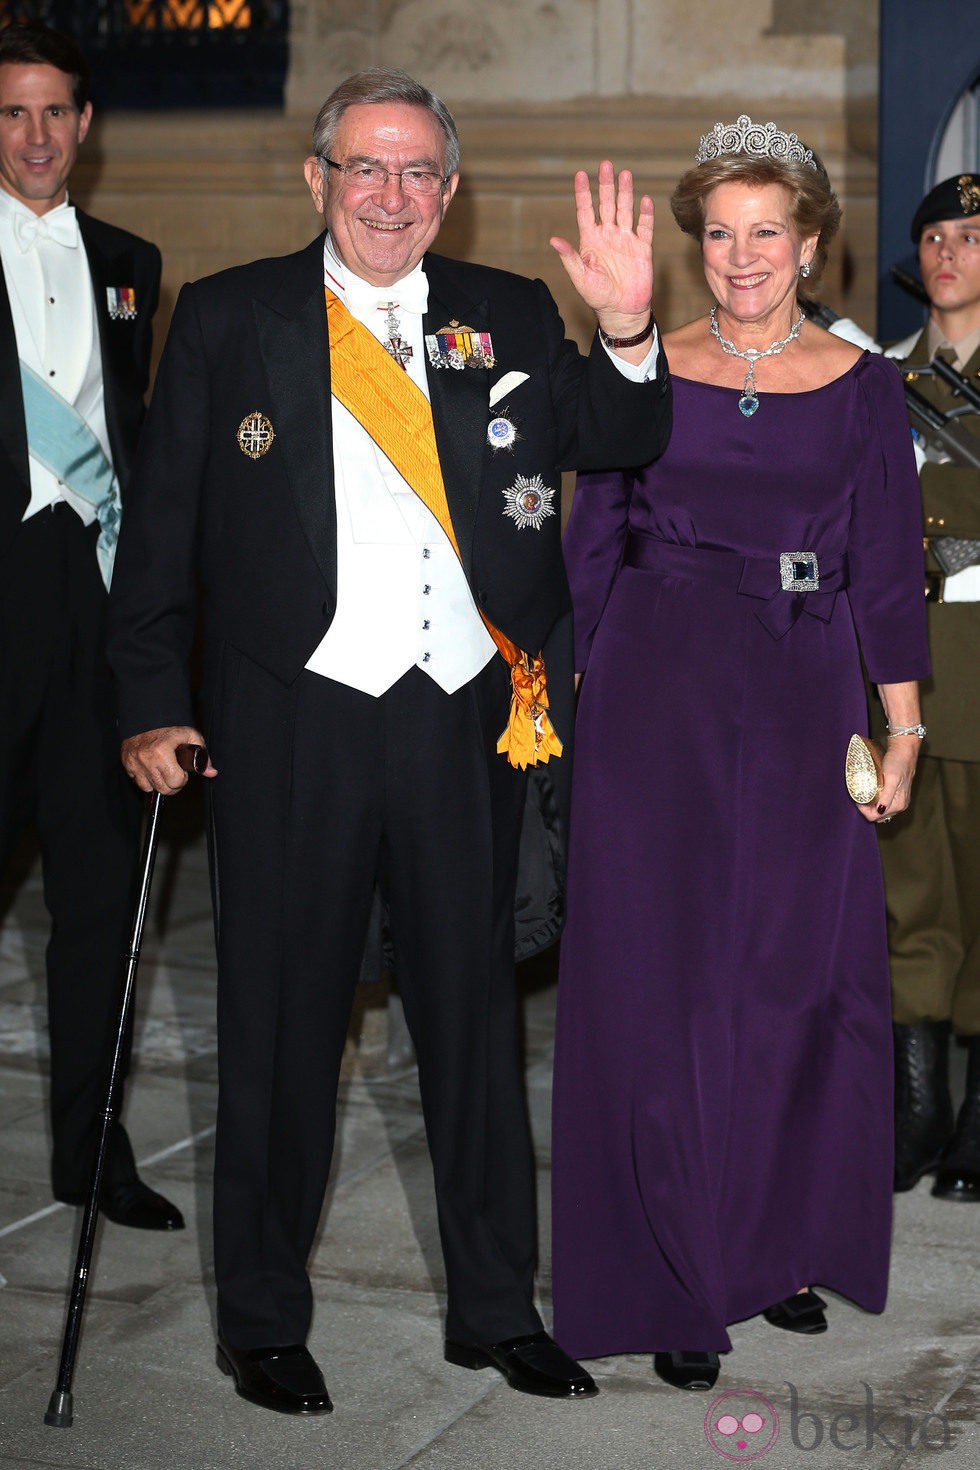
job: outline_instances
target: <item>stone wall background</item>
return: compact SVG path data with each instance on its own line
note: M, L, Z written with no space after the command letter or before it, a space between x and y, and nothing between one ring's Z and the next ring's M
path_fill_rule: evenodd
M291 58L285 112L117 113L96 119L73 180L73 193L85 207L158 242L164 255L164 296L158 321L159 345L181 282L242 261L301 247L319 227L301 175L314 113L335 84L352 71L375 64L403 66L445 98L457 116L463 147L463 180L439 241L441 250L545 278L557 296L570 330L584 342L592 329L547 241L551 234L574 235L571 177L577 167L593 169L603 155L633 169L639 191L651 192L657 206L657 311L665 327L677 325L705 308L706 294L694 246L676 229L666 200L710 124L745 111L795 132L822 155L844 206L844 226L821 290L824 300L869 326L874 320L878 0L767 0L747 8L722 0L362 0L294 0L291 10Z

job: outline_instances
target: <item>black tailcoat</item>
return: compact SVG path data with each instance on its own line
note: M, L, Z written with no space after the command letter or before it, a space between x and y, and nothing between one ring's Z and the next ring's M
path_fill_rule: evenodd
M76 214L91 273L102 361L106 417L113 465L122 486L127 482L135 454L149 377L153 317L158 303L162 260L156 245L89 215L76 207ZM30 496L27 436L20 385L16 342L5 278L0 264L0 558L5 554L18 530ZM132 320L110 318L107 290L119 286L133 286L138 315Z
M104 653L105 596L95 553L96 528L84 528L73 511L42 512L22 522L30 496L30 473L16 341L6 280L0 268L0 864L25 825L36 824L42 851L46 902L55 922L47 959L54 1189L60 1197L85 1195L97 1113L102 1103L120 986L140 807L120 772L112 693ZM152 318L158 302L161 262L155 245L76 210L92 281L104 386L105 411L113 464L124 490L132 466L149 376ZM121 1129L109 1156L108 1179L117 1181L133 1175L132 1155ZM129 320L110 317L107 291L126 286L135 291L136 317Z
M215 1205L219 1321L236 1347L303 1340L312 1306L304 1273L329 1164L336 1076L374 881L390 900L399 983L416 1046L449 1287L447 1331L467 1341L501 1340L539 1325L530 1301L534 1251L532 1171L514 1032L514 867L526 781L492 751L507 712L508 681L500 659L451 697L414 669L378 701L303 671L336 611L337 566L329 355L321 236L296 255L237 268L184 288L177 305L140 448L112 593L110 656L117 677L123 735L195 722L187 669L200 588L203 594L207 740L219 773L212 786L212 871L218 916L220 1089ZM554 723L571 752L570 605L560 546L560 471L645 462L661 451L670 427L669 381L627 382L598 344L586 359L569 340L543 283L429 254L427 335L458 324L491 334L493 369L428 370L431 407L448 502L468 584L485 615L520 647L548 654ZM554 491L552 516L522 529L507 514L505 493L521 476ZM238 443L239 425L256 412L268 418L275 436L266 452L252 459ZM514 422L520 435L511 451L490 448L487 424L499 412ZM524 375L490 411L489 392L507 373ZM567 757L549 767L564 786Z

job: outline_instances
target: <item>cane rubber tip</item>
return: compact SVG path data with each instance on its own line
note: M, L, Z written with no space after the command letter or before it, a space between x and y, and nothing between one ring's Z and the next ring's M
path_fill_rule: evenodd
M72 1393L55 1390L51 1396L47 1410L44 1416L44 1423L51 1427L71 1427L73 1420L73 1404Z

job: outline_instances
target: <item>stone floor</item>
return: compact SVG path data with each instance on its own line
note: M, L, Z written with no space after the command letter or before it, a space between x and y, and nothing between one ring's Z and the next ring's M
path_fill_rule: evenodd
M42 1419L55 1379L79 1212L53 1204L48 1193L42 969L45 921L36 864L11 896L0 943L0 1467L85 1467L89 1470L272 1470L328 1466L349 1470L462 1467L466 1470L620 1470L624 1467L704 1467L761 1459L774 1467L857 1464L882 1470L937 1462L942 1469L979 1465L980 1320L977 1313L979 1210L934 1201L926 1184L897 1200L891 1298L884 1317L871 1317L833 1298L831 1332L809 1341L775 1331L757 1319L738 1326L715 1395L678 1393L652 1379L648 1358L633 1355L592 1364L602 1392L592 1402L549 1402L513 1393L493 1371L472 1373L445 1365L441 1356L442 1275L414 1069L404 1058L389 1061L389 1011L382 986L362 986L346 1059L338 1155L312 1268L317 1308L311 1340L337 1407L331 1416L297 1421L243 1403L214 1366L209 1194L215 1094L214 975L205 861L190 795L170 804L140 970L136 1061L128 1093L128 1123L146 1179L181 1205L189 1228L167 1237L100 1226L75 1377L73 1428L46 1428ZM548 1248L549 1099L554 988L553 959L522 974L529 1096L538 1155L542 1250L540 1297L545 1316L550 1311ZM723 1434L725 1412L745 1422L738 1433Z

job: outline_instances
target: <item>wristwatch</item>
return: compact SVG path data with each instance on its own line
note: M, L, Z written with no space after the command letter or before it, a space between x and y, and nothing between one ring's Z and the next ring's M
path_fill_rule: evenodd
M651 312L646 326L643 331L631 337L619 338L613 337L608 334L600 327L598 328L600 337L606 346L612 350L637 346L653 334L655 322L654 314Z

